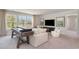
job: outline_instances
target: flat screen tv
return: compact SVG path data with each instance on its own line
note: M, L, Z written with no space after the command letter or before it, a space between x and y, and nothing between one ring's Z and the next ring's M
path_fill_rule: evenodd
M55 26L55 20L53 19L49 20L45 20L45 26Z

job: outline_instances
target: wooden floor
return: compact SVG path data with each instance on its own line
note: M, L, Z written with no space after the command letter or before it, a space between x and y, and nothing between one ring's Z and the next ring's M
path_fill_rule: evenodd
M36 48L32 46L29 44L24 44L20 46L20 49L79 49L79 39L77 38L72 38L65 36L61 35L63 36L61 36L58 38L53 37L51 36L49 37L49 41L43 44ZM10 36L6 36L4 37L0 37L0 49L18 49L16 47L17 41L18 39L16 37L12 39Z

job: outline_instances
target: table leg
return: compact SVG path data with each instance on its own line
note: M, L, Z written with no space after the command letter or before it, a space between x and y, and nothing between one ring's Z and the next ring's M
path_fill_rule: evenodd
M29 44L29 36L27 36L27 44Z
M17 43L17 48L19 48L20 44L20 38L21 40L20 36Z
M11 39L12 38L13 38L14 31L12 31Z

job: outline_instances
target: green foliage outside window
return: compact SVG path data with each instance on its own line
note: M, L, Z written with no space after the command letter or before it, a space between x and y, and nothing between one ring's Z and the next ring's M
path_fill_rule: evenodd
M26 27L24 28L31 26L32 24L32 16L20 16L8 15L7 18L7 25L8 29L11 29L17 26L20 27Z
M65 17L57 17L56 22L56 26L59 27L65 27Z
M7 19L8 20L7 23L8 28L12 29L13 28L16 26L15 19L15 17L13 16L8 16Z

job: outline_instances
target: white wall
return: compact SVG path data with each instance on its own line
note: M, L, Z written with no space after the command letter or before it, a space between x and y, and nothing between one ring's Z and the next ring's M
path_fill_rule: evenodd
M69 16L78 16L78 11L76 10L74 11L70 11L64 12L53 14L43 15L42 18L47 19L55 19L56 21L56 17L60 17L65 16L65 23L66 23L64 28L67 29L68 29L69 25L68 15Z

